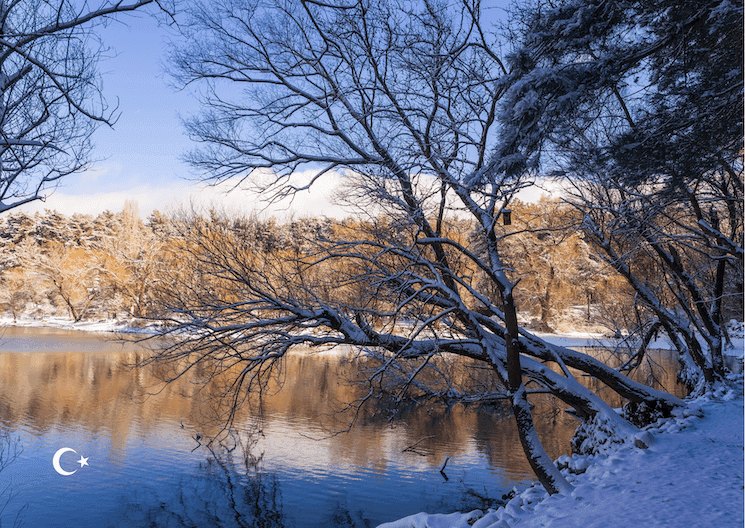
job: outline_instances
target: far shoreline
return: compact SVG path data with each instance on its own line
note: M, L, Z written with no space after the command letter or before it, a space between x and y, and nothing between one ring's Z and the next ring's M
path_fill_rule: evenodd
M97 333L155 334L153 326L144 324L142 320L134 318L126 320L120 319L103 319L75 322L68 318L60 317L47 317L40 319L25 317L15 319L3 315L0 319L0 328L12 327L19 328L53 329Z
M7 316L0 316L0 328L10 327L48 329L53 329L96 333L153 335L157 333L155 329L156 325L149 321L137 318L123 319L108 319L88 320L76 322L64 317L46 317L42 319L38 319L27 317L14 318ZM558 333L532 332L536 336L551 344L570 348L575 347L584 347L589 348L614 346L612 338L599 333L580 331L556 332ZM735 335L731 335L732 346L725 351L725 355L741 359L745 358L745 339L743 335L743 329L745 325L741 324L739 331ZM665 350L673 350L672 345L665 337L654 339L648 349Z

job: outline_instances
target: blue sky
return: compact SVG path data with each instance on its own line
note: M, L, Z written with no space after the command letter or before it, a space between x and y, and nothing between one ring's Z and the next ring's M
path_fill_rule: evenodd
M145 217L154 209L166 211L193 201L222 204L232 209L247 210L264 207L254 197L234 192L227 196L222 189L208 188L196 182L188 167L178 158L192 147L180 124L179 113L185 116L198 110L196 102L187 93L175 91L169 84L164 66L169 30L158 25L157 21L143 13L121 17L119 21L97 29L104 44L111 48L108 58L98 65L102 73L106 100L112 108L118 103L120 116L114 127L101 126L93 137L95 163L91 170L67 177L44 202L36 202L22 208L29 212L55 209L65 214L82 213L97 214L105 210L120 211L126 199L136 200L141 215ZM334 210L322 193L297 198L291 209L298 214L333 214ZM270 211L278 216L291 215L288 204Z
M344 216L346 212L333 204L330 196L339 186L339 180L328 178L320 180L312 192L304 192L291 202L268 207L255 196L240 192L225 193L229 183L217 189L200 184L180 157L194 146L184 134L178 115L186 116L198 110L197 102L187 93L177 91L169 85L165 70L166 50L171 30L158 24L154 18L143 12L120 17L117 21L96 29L104 44L111 48L108 58L98 65L103 74L104 94L111 107L118 103L119 118L114 127L101 126L94 135L94 158L98 160L89 171L65 178L58 187L44 202L38 201L21 208L28 212L56 210L69 215L76 213L97 214L105 210L120 211L126 200L135 200L143 219L155 209L166 212L191 203L218 205L239 212L260 211L280 217L311 215ZM537 199L543 191L534 189L522 199Z

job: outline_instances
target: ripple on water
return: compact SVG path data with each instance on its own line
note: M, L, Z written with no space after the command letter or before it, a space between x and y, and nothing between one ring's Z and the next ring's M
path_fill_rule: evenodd
M183 396L194 388L189 377L154 396L144 397L158 382L151 370L123 368L121 363L132 360L131 352L100 345L100 338L62 333L36 335L24 332L21 351L0 354L0 420L22 439L23 454L0 474L0 484L10 481L15 496L0 518L4 524L22 508L26 526L64 527L217 525L213 513L227 526L256 524L296 526L372 525L421 511L442 512L482 506L479 496L497 497L530 474L508 414L457 408L444 413L432 409L404 414L395 424L365 416L349 433L329 435L347 423L328 420L334 410L328 403L354 400L353 386L340 382L350 365L334 357L289 357L284 369L284 389L266 399L262 434L251 452L258 464L246 467L239 449L218 462L206 448L194 449L198 444L192 437L209 429L197 426L211 402ZM74 475L65 478L52 471L51 458L60 447L71 447L90 461ZM76 466L75 454L67 453L62 461L69 470ZM244 411L237 424L247 424L250 416ZM450 456L444 477L439 470Z

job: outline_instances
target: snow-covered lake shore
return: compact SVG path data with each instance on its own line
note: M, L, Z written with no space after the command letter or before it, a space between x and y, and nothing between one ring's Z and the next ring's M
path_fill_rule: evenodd
M575 488L571 494L550 496L537 484L519 492L503 507L494 510L432 515L422 513L382 525L378 528L463 528L614 527L618 528L661 527L694 527L739 528L743 526L743 377L737 377L729 387L722 387L713 393L690 401L687 409L675 417L661 420L647 428L653 439L648 449L626 444L601 456L561 457L558 462Z
M140 320L113 319L88 320L75 323L66 317L47 317L40 319L23 316L14 321L12 317L0 316L0 327L7 326L50 328L108 333L122 332L127 333L149 333L153 331L153 327ZM583 331L568 331L570 332L548 333L534 332L535 335L550 343L567 347L608 347L613 346L613 340L603 334ZM734 324L730 323L730 332L732 346L725 351L729 355L741 358L745 355L745 339L743 335L743 323ZM666 350L671 349L672 345L666 338L661 337L652 341L648 348Z
M549 333L534 333L549 343L567 347L612 347L614 344L613 339L601 334L577 331L578 332L568 332L548 334ZM730 338L732 342L732 346L727 348L725 353L734 357L743 358L745 347L745 339L743 339L743 328L741 323L735 323L733 322L729 324ZM666 337L662 336L655 339L648 345L648 349L669 350L673 349L673 345Z
M46 317L42 319L38 319L27 317L20 317L15 320L10 317L4 317L0 316L0 327L6 327L10 326L32 328L58 329L106 333L152 333L152 328L135 320L113 319L88 320L76 322L64 317Z
M619 528L660 527L694 527L739 528L743 526L744 499L743 452L743 380L741 375L735 375L730 386L689 402L689 408L677 417L661 420L647 428L655 440L647 450L628 444L604 455L563 457L557 461L576 489L571 495L549 496L538 482L525 490L515 490L516 494L505 506L494 510L432 515L422 513L382 525L378 528L512 528L615 527ZM609 346L609 340L601 334L567 332L537 335L548 342L567 347ZM731 334L732 345L726 353L742 361L745 342L740 324ZM665 339L657 339L649 348L669 349L672 345Z

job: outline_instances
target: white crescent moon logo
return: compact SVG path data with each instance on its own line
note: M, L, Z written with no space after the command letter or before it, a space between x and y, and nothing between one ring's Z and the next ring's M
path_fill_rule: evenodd
M56 472L63 476L69 476L75 473L78 470L68 472L62 469L60 465L60 459L61 455L67 452L72 452L77 454L75 450L71 448L65 447L60 449L54 454L53 461L53 466Z

